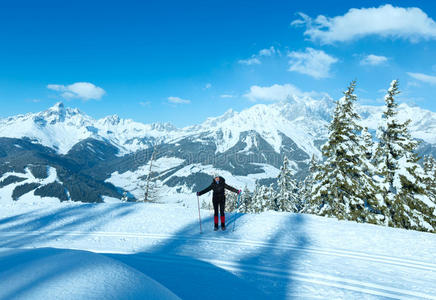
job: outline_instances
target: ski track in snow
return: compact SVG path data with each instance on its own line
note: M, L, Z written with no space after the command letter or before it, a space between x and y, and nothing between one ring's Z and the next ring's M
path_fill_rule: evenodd
M0 232L0 236L4 237L20 235L49 236L85 236L104 237L127 238L134 238L153 239L162 241L167 240L171 240L203 242L208 242L242 246L240 245L248 246L274 248L274 249L299 251L324 255L343 257L380 263L416 269L427 270L436 272L436 264L421 261L363 253L346 250L308 247L300 247L296 245L286 244L278 244L251 240L220 238L195 238L191 236L176 236L168 234L151 234L124 232L90 232L68 231L51 231L47 232L41 231L28 232L24 231L14 231L10 232ZM93 252L103 253L107 252L112 253L132 254L137 253L130 251L110 251L112 250L103 251L96 249L92 249Z
M224 276L223 285L228 289L227 293L247 294L249 299L311 299L315 298L332 299L436 299L435 288L431 282L436 282L436 262L432 253L436 242L433 235L329 219L311 216L281 213L266 213L258 215L240 215L236 231L232 231L233 214L228 214L228 232L198 232L198 214L196 210L167 205L115 204L87 205L73 204L31 207L18 204L6 205L0 213L0 250L31 251L35 248L59 248L92 252L107 256L131 267L155 280L183 299L219 299L217 294L209 297L209 288L220 290L217 286L204 286L219 276ZM211 213L203 211L203 226L211 225ZM203 288L202 297L192 297L191 289ZM250 289L258 289L261 294L251 293ZM253 224L262 225L260 231ZM227 299L239 299L229 295ZM187 283L188 287L177 287ZM193 283L191 277L197 278ZM2 273L0 264L0 279Z
M236 273L247 273L270 277L297 280L326 286L339 288L377 296L381 296L396 299L411 299L411 297L430 299L436 299L436 296L429 295L424 293L410 291L403 289L388 287L368 282L349 279L335 276L325 275L317 273L313 273L283 270L283 269L231 262L227 261L202 259L203 262L207 262L226 270ZM189 264L198 267L204 267L204 264L189 261L179 257L172 257L168 256L162 257L152 256L154 257L140 257L140 259L172 264Z
M344 250L299 247L294 245L278 244L248 240L238 240L223 238L219 239L203 238L194 238L191 236L183 236L175 237L171 235L157 234L142 234L126 232L90 232L92 233L74 231L32 232L26 232L0 232L0 236L5 237L25 234L36 235L45 235L49 234L67 236L87 236L106 237L129 238L141 238L161 240L182 240L186 242L192 241L201 242L208 242L237 245L244 245L260 247L266 247L284 250L302 251L331 256L345 257L360 260L364 260L408 268L428 270L436 272L436 264L429 263L413 260L362 253ZM315 273L293 271L289 271L278 268L260 266L252 264L242 264L235 262L202 258L201 261L206 262L233 273L247 273L276 278L288 279L306 282L314 284L343 289L366 294L391 298L394 299L412 299L411 297L427 299L436 299L436 296L423 293L385 286L364 281L353 280L341 277ZM179 256L154 256L138 255L138 259L174 265L189 265L198 268L205 267L200 262L196 262ZM88 249L89 251L99 253L112 253L133 254L136 252L127 252L105 251L97 249Z

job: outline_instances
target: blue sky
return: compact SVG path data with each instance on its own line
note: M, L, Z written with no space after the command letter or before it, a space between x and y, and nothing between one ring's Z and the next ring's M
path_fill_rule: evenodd
M398 1L394 3L374 1L202 1L0 1L0 117L43 110L62 100L67 106L76 107L96 118L112 114L142 122L171 122L179 127L201 122L210 116L217 116L232 108L238 111L258 103L272 103L292 94L320 97L326 93L336 100L351 80L357 79L359 103L381 105L384 93L392 79L399 79L402 92L399 100L436 112L436 5L431 1Z

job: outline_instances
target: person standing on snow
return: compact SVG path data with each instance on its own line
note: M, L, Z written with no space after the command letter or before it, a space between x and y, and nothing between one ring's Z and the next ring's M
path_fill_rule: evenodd
M197 196L200 196L212 190L213 190L213 196L212 200L214 209L214 231L218 230L218 205L219 209L221 218L221 226L222 230L226 230L225 221L225 212L224 214L225 206L225 188L240 195L241 191L242 190L238 190L226 184L224 178L214 174L214 178L210 186L199 192L197 192Z

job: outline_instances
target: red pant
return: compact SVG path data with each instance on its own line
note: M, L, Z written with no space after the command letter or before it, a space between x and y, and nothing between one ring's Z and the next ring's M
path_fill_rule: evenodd
M224 214L225 206L225 198L220 198L222 199L213 199L214 215L214 223L217 224L218 224L218 207L219 209L219 210L221 218L221 223L224 224L225 224L225 212Z

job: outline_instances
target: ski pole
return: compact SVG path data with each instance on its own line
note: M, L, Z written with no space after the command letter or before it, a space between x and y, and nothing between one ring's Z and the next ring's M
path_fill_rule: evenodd
M198 209L199 217L200 233L201 234L202 232L202 228L201 219L200 208L199 197L197 194Z
M233 227L232 231L236 230L235 229L236 218L236 214L239 208L239 205L240 193L238 193L237 201L237 205L236 210L234 217Z

